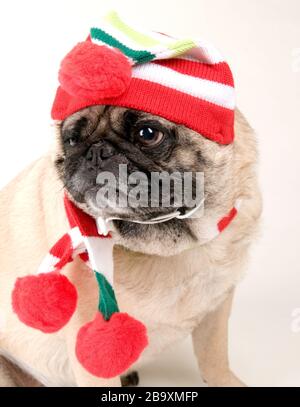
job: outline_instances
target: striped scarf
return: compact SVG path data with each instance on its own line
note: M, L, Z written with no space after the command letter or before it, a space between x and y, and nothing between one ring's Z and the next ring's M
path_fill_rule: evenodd
M98 310L94 319L83 326L78 332L75 351L78 359L88 372L96 376L107 378L113 377L126 371L138 358L148 343L145 325L119 310L113 287L113 240L110 234L105 236L98 229L96 221L72 203L66 196L64 202L71 229L59 239L46 256L40 266L37 274L18 278L12 296L13 308L21 321L27 325L46 333L56 332L67 324L75 311L77 302L77 293L75 288L67 278L59 272L78 255L93 271L98 286L99 294ZM229 213L209 228L205 242L214 238L228 226L237 214L237 204Z

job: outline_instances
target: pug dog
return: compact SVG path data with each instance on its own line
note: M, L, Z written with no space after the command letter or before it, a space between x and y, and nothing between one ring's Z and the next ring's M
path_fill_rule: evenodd
M250 246L255 237L261 212L261 201L256 172L257 152L255 134L239 110L235 111L235 141L227 145L219 144L184 126L142 111L107 105L97 105L85 108L56 123L56 142L51 151L35 162L4 188L0 195L1 236L0 279L0 386L117 386L137 383L137 376L134 372L165 349L191 335L195 354L202 378L209 386L245 386L231 370L228 358L228 324L235 287L243 275ZM92 217L105 216L123 217L113 221L114 235L118 244L114 247L115 288L120 308L144 323L147 328L149 344L139 359L122 378L102 379L91 375L79 364L74 353L76 333L81 326L92 318L98 299L98 293L93 277L83 269L88 268L79 258L68 265L66 272L78 290L78 307L68 325L59 332L48 335L20 324L11 307L11 294L16 278L34 271L49 248L68 228L63 203L64 190L71 200ZM116 175L120 164L127 164L128 172L139 171L148 177L151 171L203 172L205 176L204 189L205 207L202 215L153 224L134 223L131 219L144 220L166 214L171 208L119 208L108 202L105 208L97 206L97 174L106 171ZM223 232L204 244L202 240L208 219L228 213L237 199L242 200L237 215Z

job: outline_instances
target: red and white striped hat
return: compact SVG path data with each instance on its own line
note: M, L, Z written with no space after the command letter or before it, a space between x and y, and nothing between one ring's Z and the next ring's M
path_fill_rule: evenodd
M235 99L234 84L231 70L218 51L211 45L205 42L188 39L179 39L162 34L135 29L123 22L115 12L111 12L104 18L99 27L91 29L87 40L76 45L62 61L59 73L60 86L57 91L52 110L52 119L63 120L72 113L89 106L101 104L132 108L160 116L194 130L211 140L223 144L232 143L234 136L234 117Z

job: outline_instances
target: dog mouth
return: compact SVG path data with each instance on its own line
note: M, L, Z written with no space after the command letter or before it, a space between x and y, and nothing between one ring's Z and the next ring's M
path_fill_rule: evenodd
M156 223L156 221L167 219L174 217L174 214L179 215L183 215L187 212L187 208L181 207L171 206L167 208L165 207L157 207L155 208L139 206L141 207L119 206L113 201L107 200L105 202L101 201L100 204L95 198L94 193L92 196L88 197L90 194L88 192L85 200L89 209L91 210L93 216L96 218L102 217L108 221L118 220L119 221L125 221L139 223L145 222L150 223Z
M174 218L183 219L187 218L194 214L203 205L204 199L204 194L200 194L192 202L185 200L182 190L176 192L175 183L173 188L168 187L168 192L163 194L157 183L153 186L142 182L138 183L140 187L138 195L131 194L135 187L131 188L130 184L112 182L105 183L97 181L94 185L86 185L85 190L80 192L80 200L78 200L78 193L72 188L68 191L73 198L74 201L81 205L88 214L96 219L101 218L107 223L114 221L119 221L130 222L138 224L154 224L166 222Z
M180 220L194 217L198 211L198 216L200 211L204 205L204 198L193 207L191 208L183 207L156 208L156 210L149 210L149 208L143 208L138 211L137 208L123 208L123 210L115 208L114 206L103 209L96 205L94 199L89 199L88 202L93 216L96 220L99 233L103 235L108 235L109 231L115 229L111 226L113 225L117 226L117 230L122 223L129 223L137 226L148 225L155 225L172 221Z
M159 171L143 172L137 168L129 167L127 163L118 163L113 168L109 167L102 171L87 172L84 164L75 172L69 176L69 180L66 184L66 189L75 201L90 215L96 219L101 218L108 222L116 220L137 223L153 224L165 222L174 218L187 218L198 209L202 204L204 193L202 173L179 171Z

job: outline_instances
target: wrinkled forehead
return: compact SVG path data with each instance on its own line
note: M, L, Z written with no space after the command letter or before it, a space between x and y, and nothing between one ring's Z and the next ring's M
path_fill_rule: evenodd
M144 125L151 126L158 122L163 132L163 128L170 130L175 136L174 141L177 147L177 155L183 163L193 162L192 157L196 153L200 162L212 163L216 166L221 165L223 161L229 159L232 154L233 144L222 145L208 139L197 132L183 125L179 125L159 116L138 110L127 108L108 105L95 105L83 109L69 116L57 126L57 135L63 137L68 136L68 132L72 135L79 135L84 138L89 138L90 141L96 140L104 134L110 134L112 132L122 137L130 131L132 123L138 127Z
M162 117L139 110L108 105L95 105L83 109L74 113L58 124L58 135L70 132L78 134L84 137L88 137L95 132L96 136L112 130L119 135L124 135L127 125L129 129L132 124L137 125L152 125L158 122L161 127L177 133L177 144L192 149L197 148L202 150L203 155L205 151L207 156L215 157L215 154L221 151L225 152L229 149L231 145L227 146L221 145L210 140L204 137L195 131L188 128L186 126L177 124Z
M62 131L65 129L70 129L77 126L84 127L89 131L93 129L97 126L104 127L108 125L116 129L123 127L125 122L132 123L148 121L153 122L155 121L167 128L177 127L176 124L167 120L162 117L147 113L142 111L126 108L107 105L97 105L95 106L87 107L67 117L61 124Z

